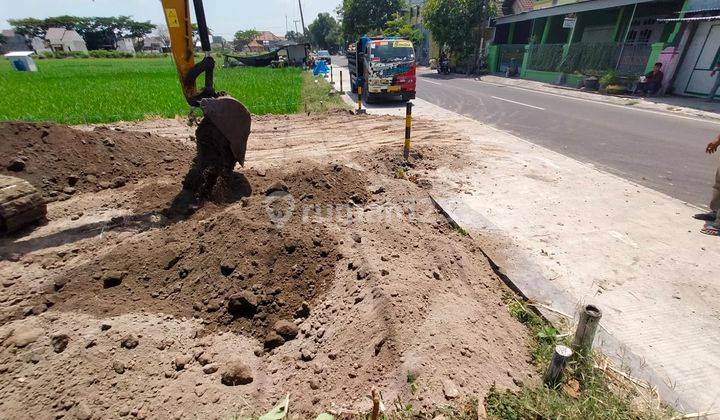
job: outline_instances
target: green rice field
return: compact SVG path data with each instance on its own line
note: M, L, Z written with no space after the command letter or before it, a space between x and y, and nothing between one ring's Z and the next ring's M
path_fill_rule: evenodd
M36 60L39 71L35 73L23 73L14 71L6 60L0 61L0 120L44 121L71 124L98 123L126 120L139 120L152 117L171 117L188 114L189 108L181 91L174 64L170 58L143 59L64 59ZM295 68L278 69L239 67L226 69L218 65L215 72L215 87L228 93L245 104L253 114L280 114L297 112L301 105L303 78L300 70Z

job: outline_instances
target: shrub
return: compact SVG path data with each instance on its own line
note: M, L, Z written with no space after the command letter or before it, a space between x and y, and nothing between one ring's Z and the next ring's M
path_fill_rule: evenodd
M97 58L131 58L135 56L131 53L126 51L106 50L94 50L89 53L90 57Z

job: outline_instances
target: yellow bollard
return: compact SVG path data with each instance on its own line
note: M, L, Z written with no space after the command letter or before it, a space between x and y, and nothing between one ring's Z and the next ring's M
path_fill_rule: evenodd
M357 91L358 91L357 95L357 99L358 107L356 111L356 114L363 114L367 112L362 108L362 90L363 90L362 86L358 86Z

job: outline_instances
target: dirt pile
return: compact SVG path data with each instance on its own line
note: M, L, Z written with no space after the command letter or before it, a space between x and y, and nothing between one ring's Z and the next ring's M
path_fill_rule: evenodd
M458 146L450 133L440 137L429 123L419 126L429 137L425 143L415 145L410 166L401 162L402 119L364 118L361 140L351 117L332 114L326 128L317 116L265 117L254 128L248 166L217 186L211 201L194 212L179 215L165 211L175 202L186 167L176 173L148 163L137 174L139 182L101 191L79 189L67 200L50 202L47 225L0 241L0 411L16 418L202 418L257 417L290 392L292 418L312 418L327 410L369 410L368 391L378 387L389 411L412 405L421 418L431 418L434 408L482 397L492 385L514 388L535 379L526 345L527 331L510 316L500 296L504 288L471 238L453 229L433 205L422 180L431 179L434 168L452 168L459 159L451 154ZM125 132L130 155L146 150L157 160L156 137L144 137L142 132ZM182 146L188 132L173 119L164 140ZM61 174L73 171L63 159L52 169ZM109 129L76 134L94 136ZM114 152L115 160L127 161L125 156ZM395 176L404 167L406 176Z
M43 310L50 302L56 309L80 311L103 317L148 310L171 314L181 317L203 317L209 332L221 328L252 335L266 342L266 348L275 348L294 335L287 323L294 327L294 319L306 318L316 298L322 294L332 282L335 263L344 256L336 250L338 244L323 225L305 219L300 207L314 210L316 206L357 205L368 200L367 181L361 172L341 165L332 165L284 174L276 170L250 173L255 189L250 197L243 197L240 204L226 209L210 204L189 220L169 221L164 228L149 231L135 240L127 241L109 252L54 279L51 293L10 316L16 318ZM123 221L116 221L115 228L122 228Z
M167 174L174 175L185 173L193 153L191 145L179 140L173 140L148 133L131 133L105 127L97 127L92 131L77 130L64 125L10 122L2 122L0 126L0 156L3 160L0 164L0 172L25 179L36 187L41 189L46 200L51 201L66 199L77 193L121 187L127 183L151 176Z

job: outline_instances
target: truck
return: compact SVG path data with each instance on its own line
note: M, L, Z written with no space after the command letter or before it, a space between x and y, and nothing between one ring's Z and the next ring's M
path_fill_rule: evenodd
M347 56L352 93L358 93L358 87L362 88L362 98L369 103L379 99L399 98L403 101L415 99L416 81L416 64L413 44L408 38L389 36L370 37L364 36L348 48Z

